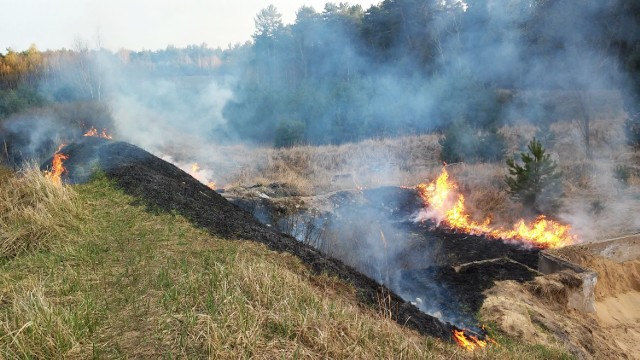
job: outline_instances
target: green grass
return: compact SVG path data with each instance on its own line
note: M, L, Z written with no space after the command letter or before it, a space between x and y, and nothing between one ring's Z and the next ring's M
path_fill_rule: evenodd
M561 354L542 347L524 345L514 341L471 354L451 344L419 335L396 324L385 313L378 313L357 303L355 289L332 277L314 274L293 255L272 252L262 245L249 241L231 241L214 237L190 224L179 215L146 212L143 207L131 205L134 200L115 189L103 176L88 184L66 189L74 201L68 204L75 212L56 211L51 218L66 217L62 230L40 229L44 240L41 245L6 257L0 263L0 357L5 358L255 358L394 358L564 358Z

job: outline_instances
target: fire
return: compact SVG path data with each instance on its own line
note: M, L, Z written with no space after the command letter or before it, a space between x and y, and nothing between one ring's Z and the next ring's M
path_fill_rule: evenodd
M54 154L52 164L52 170L45 172L45 176L53 181L57 186L62 184L61 180L61 176L66 170L63 165L63 162L68 159L68 155L64 154L59 151L67 144L61 144L58 148Z
M486 340L481 340L476 336L472 335L467 337L463 331L454 329L452 336L456 343L467 350L472 351L480 348L484 348L488 345Z
M201 169L200 165L196 162L191 165L190 170L190 175L196 179L204 184L206 184L210 189L215 190L217 185L215 181L211 181L207 179L206 171L203 172L205 173L201 173Z
M88 137L98 137L106 139L113 139L113 137L112 136L108 134L106 129L103 129L101 133L99 133L97 129L94 127L90 127L92 128L83 135L83 136Z
M197 162L191 165L191 175L195 178L197 178L199 172L201 168L200 167Z
M548 219L542 214L529 224L522 218L514 224L511 229L495 228L491 225L491 219L487 218L481 223L471 220L465 209L465 199L463 195L458 193L457 185L450 181L448 173L444 167L442 172L435 182L417 185L417 189L428 207L418 218L423 219L435 219L438 224L444 224L454 229L477 235L510 240L522 241L541 248L553 248L565 246L576 242L576 237L570 233L571 227Z

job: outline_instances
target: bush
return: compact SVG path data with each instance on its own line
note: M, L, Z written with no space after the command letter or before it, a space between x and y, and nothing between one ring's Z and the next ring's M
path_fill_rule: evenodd
M0 90L0 118L5 118L12 114L21 112L27 109L43 105L45 102L35 89L24 86L20 86L17 90Z
M276 128L275 137L274 143L275 147L289 147L301 144L304 139L305 128L305 124L299 121L281 121Z
M441 146L441 150L440 157L442 161L447 163L466 162L470 163L483 162L493 162L502 160L506 151L506 143L504 137L494 129L487 130L475 128L463 121L456 123L449 127L439 142Z
M529 153L520 153L520 158L522 165L518 163L512 158L507 159L507 163L509 174L505 178L509 193L515 199L521 201L524 206L539 214L547 213L552 214L558 210L561 204L562 191L561 190L561 173L557 171L556 164L545 151L540 142L535 137L528 145Z
M628 145L640 150L640 113L637 113L629 117L628 117L624 124L626 137Z
M628 166L624 165L617 165L613 170L613 174L615 179L619 181L622 185L628 185L628 182L631 176L631 170Z

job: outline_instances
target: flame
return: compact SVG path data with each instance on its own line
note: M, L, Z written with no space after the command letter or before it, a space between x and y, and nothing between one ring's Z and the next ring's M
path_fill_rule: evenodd
M427 218L435 219L438 224L444 224L454 229L477 235L481 235L493 238L521 241L542 248L553 248L565 246L576 242L577 238L570 233L571 227L548 219L542 214L529 224L522 218L514 224L511 229L499 228L493 228L490 217L480 223L471 220L465 209L465 199L463 195L458 193L457 185L449 180L449 175L444 167L442 172L435 182L420 184L416 187L428 208L418 216L422 220Z
M97 129L94 127L90 127L92 128L83 135L83 136L90 137L98 137L106 139L113 139L113 137L112 136L108 134L106 129L103 129L101 133L99 133Z
M477 349L487 347L487 341L478 339L478 337L473 335L467 337L463 331L454 329L453 332L453 338L457 344L469 351L472 351Z
M197 178L199 172L201 168L200 167L197 162L191 165L191 172L190 174L195 178Z
M196 162L191 165L190 171L190 175L196 179L204 184L206 184L210 189L215 190L217 185L215 181L212 181L208 180L206 175L201 173L200 174L201 169L200 165Z
M61 176L66 170L63 165L63 162L68 159L68 155L61 153L60 150L67 144L61 144L58 148L54 154L52 164L52 170L45 172L45 176L53 181L57 185L62 185Z

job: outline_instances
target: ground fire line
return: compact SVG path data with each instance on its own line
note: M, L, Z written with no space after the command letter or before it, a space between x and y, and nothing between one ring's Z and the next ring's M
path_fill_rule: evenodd
M420 294L424 290L419 288L420 284L411 278L424 278L424 274L431 273L427 278L440 283L443 279L453 286L462 279L472 279L470 274L480 270L483 274L482 287L486 287L494 280L528 278L529 271L527 267L537 253L522 247L513 242L507 243L485 240L492 243L492 250L477 244L472 246L484 249L481 258L474 254L475 250L470 253L468 251L457 263L469 264L469 261L481 260L487 258L495 258L495 253L505 254L509 253L511 258L519 259L515 262L510 260L505 262L496 261L482 262L460 271L451 272L448 266L452 266L455 262L448 265L444 263L423 270L419 268L400 270L394 278L407 282L403 285L392 289L393 291L400 290L408 290L401 287L408 285L417 286L417 293L409 289L409 294ZM447 172L444 170L437 180L430 184L421 184L414 190L405 188L387 189L382 192L389 192L394 197L400 195L409 199L413 198L417 205L423 202L422 206L426 208L421 211L434 211L434 209L445 209L441 222L452 228L453 221L448 220L447 216L456 215L455 219L469 219L464 210L464 198L456 192L457 186L449 181ZM61 181L60 177L64 172L71 183L75 183L82 177L76 177L76 172L81 173L83 162L88 162L86 156L90 153L100 153L100 163L110 163L109 168L102 166L103 170L109 175L119 177L124 176L117 167L111 168L113 164L117 165L119 161L115 159L109 160L108 155L111 151L102 151L102 149L113 147L114 148L124 149L124 143L107 141L98 134L89 136L83 141L65 147L65 154L60 153L62 146L56 152L49 163L53 166L51 173L57 175L57 182ZM450 322L446 321L441 325L448 325L448 338L467 350L471 351L483 348L490 344L496 344L495 340L491 339L484 328L478 328L472 325L470 329L464 326L464 322ZM136 148L126 149L132 153L126 156L124 163L130 164L134 158L140 157L137 161L144 165L145 171L153 173L156 169L147 163L152 155L140 153ZM453 243L458 248L467 236L453 235L449 238L441 235L436 235L444 245L443 249L448 249L448 243ZM500 236L495 236L496 232L481 232L472 226L468 234L472 234L473 242L482 241L481 238L492 239ZM382 227L377 230L385 252L385 259L389 259L389 241ZM190 174L184 174L197 182L200 172L200 166L195 162L191 168ZM186 185L186 180L182 180L181 190L175 193L180 194L192 187L194 191L198 188L194 184ZM536 249L552 246L542 242L536 243L532 241L520 240L520 243L532 243ZM361 197L381 191L375 189L358 191ZM164 181L170 181L169 178L174 177L177 182L180 177L178 173L167 168L166 171L172 174ZM442 329L434 330L440 326L433 323L429 327L442 338L447 338L441 333ZM74 160L70 166L72 170L70 175L63 165L64 161L70 159ZM422 232L425 228L419 224L415 224L415 231ZM389 272L382 283L390 284ZM162 162L155 165L160 168L166 167L166 163ZM456 204L452 210L445 207L450 203ZM200 209L210 206L203 203L196 207ZM486 266L496 268L487 272ZM198 198L203 194L202 190L198 190ZM455 313L459 311L454 308L448 309ZM519 256L526 260L522 264L517 261L522 261ZM514 277L514 273L523 273ZM462 328L452 324L461 324ZM391 204L387 201L381 202L385 204ZM459 298L455 301L461 301L465 299ZM87 150L95 146L95 150ZM198 216L203 212L199 209ZM428 318L431 323L434 318ZM434 204L441 206L434 208ZM412 207L406 207L408 211ZM488 222L482 225L488 226ZM130 177L128 172L126 178ZM456 230L463 230L462 227ZM168 205L172 207L176 204ZM473 301L478 300L473 297ZM468 280L474 282L477 280ZM475 223L470 222L473 226ZM469 290L461 290L465 292Z
M430 183L418 184L417 189L425 203L425 209L418 214L417 220L424 221L428 219L435 220L438 225L444 225L454 230L485 237L520 242L540 248L555 248L567 246L578 242L577 237L571 233L571 226L562 224L548 219L543 215L538 216L534 221L528 223L523 219L518 220L510 229L495 227L491 224L490 218L486 218L482 223L471 220L465 208L465 197L459 193L457 185L449 179L448 171L443 167L442 172L436 180Z
M63 148L68 159L65 163L64 183L79 184L90 180L96 171L100 171L126 193L138 199L154 211L163 210L182 215L197 226L207 229L211 234L228 239L244 239L263 243L273 251L290 253L298 257L315 273L336 276L358 289L358 299L367 306L384 306L390 317L403 326L416 330L420 334L451 340L452 325L423 312L388 288L339 260L325 255L316 249L274 229L259 223L255 218L214 191L178 167L131 144L97 137L83 137ZM54 156L41 165L42 170L50 169L54 160ZM382 293L385 297L385 303L379 303Z
M108 134L107 129L103 129L99 134L98 130L94 127L92 127L82 136L89 137L97 137L105 139L113 139L113 137L112 136Z

